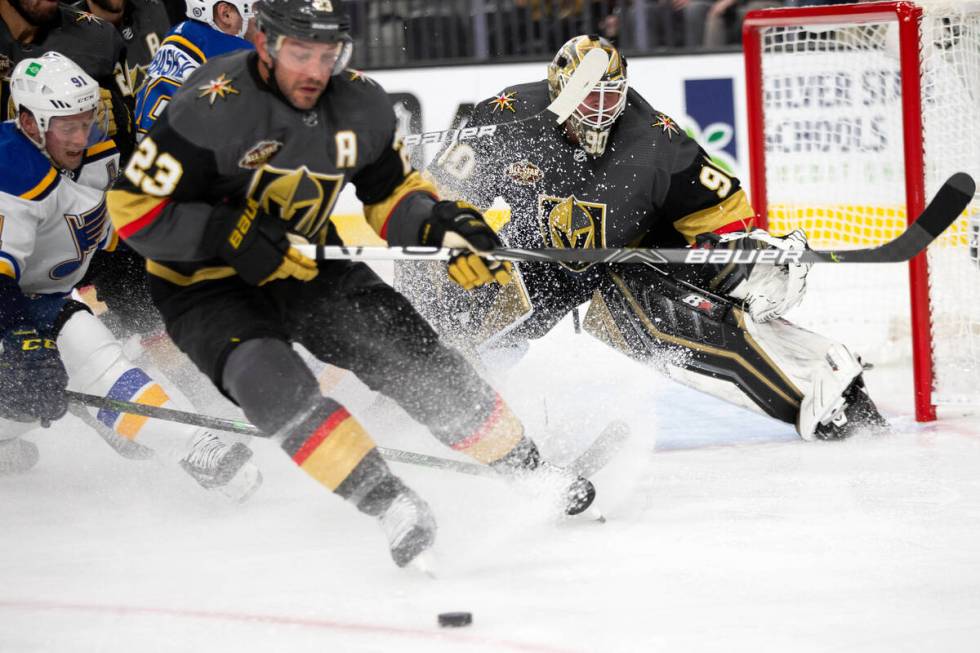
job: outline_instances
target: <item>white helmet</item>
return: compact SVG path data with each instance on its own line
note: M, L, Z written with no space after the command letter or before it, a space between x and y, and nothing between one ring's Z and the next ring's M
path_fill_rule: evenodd
M254 15L253 6L257 0L186 0L186 14L189 18L207 23L214 28L220 30L214 19L214 7L220 2L225 2L235 7L242 17L242 26L237 36L242 38L247 30L249 21Z
M97 108L100 100L99 85L67 56L51 51L38 58L25 59L17 64L11 76L10 84L13 103L18 111L23 107L32 113L40 129L43 147L44 135L53 117L77 115Z

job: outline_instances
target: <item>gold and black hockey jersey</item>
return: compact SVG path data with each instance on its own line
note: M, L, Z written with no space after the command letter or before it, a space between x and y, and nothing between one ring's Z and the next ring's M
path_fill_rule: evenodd
M684 247L702 232L743 230L753 225L754 214L737 179L711 161L703 149L668 116L654 109L640 94L630 88L626 110L614 126L605 154L595 159L566 138L563 127L544 119L533 119L498 130L493 136L459 142L444 148L427 169L441 190L487 209L499 196L509 204L512 215L503 235L511 246L528 247L600 248L636 245ZM542 112L550 102L546 80L512 87L476 105L468 127L519 121Z
M255 52L242 51L208 61L189 77L141 143L125 170L122 182L107 196L110 214L120 236L147 258L150 273L178 285L234 276L235 271L215 255L219 244L206 233L212 208L221 203L244 208L247 198L255 201L263 214L289 222L289 230L316 243L339 242L329 217L343 186L353 183L369 224L392 244L416 244L419 228L435 201L435 188L413 170L395 138L395 115L383 88L355 70L333 76L316 106L311 111L296 110L260 77Z
M116 68L115 75L117 84L125 96L133 97L143 82L149 64L171 26L165 5L159 0L125 0L121 22L117 29L123 41L125 49L125 60ZM90 0L79 0L71 5L80 11L88 11Z

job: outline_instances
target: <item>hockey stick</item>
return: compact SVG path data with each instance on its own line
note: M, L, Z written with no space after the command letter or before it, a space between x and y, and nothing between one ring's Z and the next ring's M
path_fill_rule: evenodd
M69 400L73 403L117 412L121 412L228 432L266 438L268 436L253 425L245 421L202 415L173 409L163 408L76 392L68 391ZM443 469L480 476L497 476L496 472L486 466L401 450L382 447L378 447L379 454L387 460L423 466Z
M585 99L608 68L609 58L607 53L601 49L595 48L588 51L557 97L541 112L523 119L510 122L406 135L403 141L405 145L433 144L470 140L494 135L499 127L508 127L541 118L553 118L556 124L563 124L572 113Z
M610 248L586 249L540 248L536 249L498 248L486 254L486 258L502 261L533 262L682 264L740 264L763 263L780 265L806 263L895 263L908 261L921 252L959 217L974 196L975 182L967 173L956 173L947 180L918 218L900 236L878 247L847 250L709 249L673 248ZM448 260L457 252L451 249L428 247L358 247L301 245L296 247L306 255L317 260L334 260L338 259L358 261L387 260Z
M71 391L67 391L71 404L137 415L228 432L260 437L268 437L255 426L245 421L222 418L153 406ZM500 478L499 474L488 466L402 450L383 447L377 447L379 454L386 460L452 471L477 476ZM595 471L607 462L611 455L605 450L613 447L618 448L628 435L628 426L621 422L613 421L603 430L590 447L570 464L569 469Z

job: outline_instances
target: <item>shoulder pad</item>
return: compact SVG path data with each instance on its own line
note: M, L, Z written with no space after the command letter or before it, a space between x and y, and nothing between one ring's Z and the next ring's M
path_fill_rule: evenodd
M0 168L5 172L0 177L0 192L19 197L26 200L40 201L47 197L58 185L60 176L48 160L29 139L18 131L13 122L7 122L0 125Z

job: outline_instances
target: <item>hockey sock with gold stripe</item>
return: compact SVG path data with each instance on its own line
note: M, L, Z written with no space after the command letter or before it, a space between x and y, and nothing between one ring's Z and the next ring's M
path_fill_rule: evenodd
M450 447L467 455L484 464L491 464L505 457L522 444L530 443L530 447L535 445L524 437L523 425L499 395L494 392L494 400L482 421L470 432L448 442Z
M357 420L340 403L328 398L322 398L314 409L296 425L290 428L281 446L297 465L311 477L343 498L355 504L360 511L373 516L381 514L405 486L390 470L377 451L374 441Z

